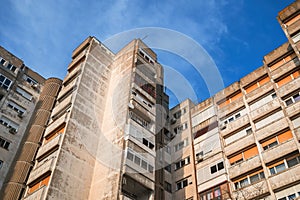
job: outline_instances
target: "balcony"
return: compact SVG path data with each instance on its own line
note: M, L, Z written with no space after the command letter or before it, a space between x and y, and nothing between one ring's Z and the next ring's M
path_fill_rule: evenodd
M286 112L288 116L293 116L299 113L300 111L300 101L297 102L291 105L286 108Z
M295 91L295 90L299 89L300 81L300 77L296 78L298 79L295 79L292 81L284 85L279 88L278 89L279 96L282 97L290 93L291 92Z
M244 200L253 199L269 192L268 187L266 180L263 180L245 187L240 189L233 192L233 195L234 199L239 199Z
M154 104L156 103L156 100L148 93L143 89L137 85L137 84L133 82L132 85L132 87L136 89L136 90L147 98L147 100L148 100Z
M247 114L237 119L236 120L225 125L226 129L225 127L221 132L222 136L224 137L234 131L250 123L249 120L249 118Z
M148 121L155 121L155 119L154 115L153 115L146 109L138 103L135 101L131 101L132 105L133 105L133 109L132 110L136 113L143 118Z
M44 186L40 188L36 191L31 194L30 194L23 199L26 200L44 200L46 198L47 186Z
M66 114L68 113L65 113L65 114L61 116L57 119L55 121L51 121L51 122L46 129L44 136L45 137L49 135L51 133L57 128L64 123L65 123L66 119Z
M27 183L30 184L30 183L38 178L44 174L50 171L52 171L55 165L56 157L52 157L47 160L43 161L42 162L37 164L31 172Z
M72 95L69 96L61 102L55 106L52 112L52 116L51 114L52 117L58 114L59 113L69 105L71 104L72 100Z
M255 138L254 140L253 134L252 134L245 136L241 138L240 138L234 142L229 144L229 145L226 146L224 150L225 150L225 153L227 156L232 154L240 150L241 148L249 146L255 143Z
M248 74L244 77L240 79L240 83L241 87L244 87L252 83L253 83L253 81L258 79L258 78L262 77L267 74L267 71L265 67L263 66L260 67L249 74Z
M222 118L238 109L244 105L244 102L242 97L225 106L220 109L219 109L218 113L220 118Z
M284 64L278 68L271 72L271 75L274 80L278 78L288 72L292 70L298 66L299 66L300 63L297 57L293 59Z
M280 102L278 98L274 99L273 101L269 102L266 104L256 109L250 113L251 116L253 120L255 120L263 116L280 107Z
M300 180L300 164L297 165L282 172L278 174L274 175L270 177L269 178L270 183L273 190L280 188L293 183Z
M272 135L277 132L284 129L284 128L288 127L288 124L286 119L284 118L281 119L276 121L268 125L257 131L256 132L256 136L258 141L259 141L267 137Z
M294 141L295 140L291 139L270 149L267 150L262 153L263 158L265 163L268 163L287 154L297 150L297 146Z
M230 179L234 178L241 175L245 173L261 166L261 162L259 156L255 156L243 162L237 164L229 168L229 171Z
M40 158L40 157L48 152L61 144L63 139L63 135L61 134L58 135L53 139L44 145L40 147L40 148L37 154L37 159Z
M274 87L273 88L273 83L271 82L269 82L265 84L260 87L257 88L246 95L246 100L248 103L253 101L254 100L258 98L263 94L267 93L273 89Z
M290 35L294 33L299 30L300 24L300 20L298 20L292 24L289 26L288 26L287 30Z

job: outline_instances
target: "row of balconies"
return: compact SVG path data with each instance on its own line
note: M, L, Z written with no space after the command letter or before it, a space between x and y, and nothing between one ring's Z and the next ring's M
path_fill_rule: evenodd
M42 156L54 149L54 148L58 146L62 143L63 137L63 136L64 135L60 134L58 135L53 139L47 143L40 147L36 157L38 159Z

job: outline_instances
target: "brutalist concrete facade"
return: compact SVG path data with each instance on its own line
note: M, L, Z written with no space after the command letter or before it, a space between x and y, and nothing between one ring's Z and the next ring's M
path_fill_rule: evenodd
M94 37L89 37L74 50L67 74L63 81L61 88L58 80L51 80L56 83L56 93L52 93L52 105L47 108L48 118L46 128L39 133L40 143L32 144L30 139L25 140L23 149L28 143L39 147L35 156L25 162L31 161L33 166L27 178L18 182L11 178L4 191L5 199L21 198L27 200L40 199L114 199L131 200L194 199L207 200L211 199L238 200L254 199L281 200L300 198L300 63L299 59L300 29L300 2L296 1L279 13L278 20L289 41L263 57L262 66L216 94L202 102L195 104L188 99L169 110L168 106L169 98L164 92L163 69L157 61L156 54L139 39L133 40L116 54L112 52ZM21 173L17 166L11 177L19 177ZM19 189L24 187L26 181L26 188L23 194ZM35 125L34 120L31 127Z
M40 95L40 93L43 88L45 80L44 78L24 65L23 61L2 47L0 47L0 109L1 107L0 116L0 189L7 178L7 177L16 157L19 148L27 134L27 129L32 117Z

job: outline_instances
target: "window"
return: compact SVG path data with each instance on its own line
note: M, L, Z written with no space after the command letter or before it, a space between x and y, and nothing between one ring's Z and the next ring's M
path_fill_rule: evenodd
M223 120L223 123L226 124L227 124L234 121L242 116L241 112L237 112L239 113L236 113L230 116Z
M253 147L248 149L242 150L242 152L232 157L229 157L229 161L231 165L234 165L241 162L251 158L257 155L258 155L258 150L256 146Z
M246 128L246 134L248 135L253 133L252 128L248 128L247 130Z
M5 64L6 60L5 59L0 57L0 62L3 66Z
M265 176L263 170L259 170L261 171L255 172L253 173L245 176L235 181L234 180L234 185L236 190L241 188L245 187L250 184L253 184L265 178Z
M18 124L3 116L0 118L0 124L1 124L7 127L8 128L12 129L13 131L17 132L17 131L19 127L19 126Z
M300 101L300 91L295 92L297 93L291 94L293 95L289 97L284 100L286 105L287 106L288 106L299 101Z
M165 190L171 193L172 191L172 185L169 183L165 181L165 185L164 183L165 187Z
M23 75L23 79L27 82L32 85L37 84L38 84L38 82L29 76L25 74Z
M178 119L183 115L186 113L186 108L182 108L184 109L178 111L173 114L174 118Z
M185 140L180 142L174 146L175 150L175 152L176 152L182 149L188 145L188 139L186 138Z
M148 139L143 138L143 144L149 148L152 149L154 148L154 144L147 140Z
M271 167L269 167L269 168L271 175L276 174L286 169L286 167L284 161L280 161L282 162L277 163Z
M6 149L7 151L11 143L5 139L0 137L0 147Z
M179 134L180 133L184 130L187 129L187 123L184 123L184 124L177 126L179 127L174 128L174 130L175 134Z
M211 174L217 173L216 172L221 170L224 169L224 165L223 161L221 162L220 162L217 164L210 167Z
M150 126L149 122L145 120L141 117L139 116L135 113L131 111L129 113L131 119L143 127L149 129L150 127Z
M223 187L225 186L227 188L227 185L225 185L221 186L217 186L204 192L200 193L200 200L220 200L222 199L221 187L222 187L222 189L222 190L226 191L228 190L224 188Z
M8 69L13 72L15 72L16 68L15 66L9 63L6 67Z
M29 100L33 100L32 99L33 96L29 93L23 89L19 87L17 87L16 90L17 94L18 93L25 98Z
M176 183L176 190L178 190L182 189L188 185L188 181L189 180L185 179L183 180L182 180Z
M171 164L167 165L164 169L169 172L171 173Z
M271 148L288 140L292 138L293 137L291 131L289 130L287 131L286 131L262 143L262 146L264 150L270 149Z
M9 101L7 106L12 109L18 113L22 115L23 114L25 113L25 109L20 106L17 104L11 101Z
M296 157L288 159L287 160L287 164L288 168L290 168L300 163L300 156L296 156Z
M10 87L12 83L12 81L6 77L0 74L0 86L6 90L8 90Z
M153 173L154 167L150 164L149 163L145 158L141 158L143 157L139 155L136 154L138 153L134 153L133 150L130 150L128 149L126 157L127 157L127 159L131 161L135 164L139 166L145 170L146 170L151 173Z
M188 157L186 158L181 160L175 163L175 170L177 170L185 166L186 165L190 164L190 157Z

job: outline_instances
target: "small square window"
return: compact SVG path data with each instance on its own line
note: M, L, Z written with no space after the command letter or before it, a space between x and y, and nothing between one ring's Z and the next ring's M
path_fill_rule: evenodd
M140 165L141 159L139 157L135 156L134 159L135 164Z
M133 160L134 155L132 153L128 152L127 153L127 159L131 160L132 162Z
M250 128L246 130L246 134L248 135L253 133L252 128Z
M270 96L274 99L277 97L276 93L274 93Z
M241 115L240 113L236 114L235 117L236 119L242 116Z
M224 165L223 162L221 162L217 164L218 170L220 170L224 169Z
M215 165L210 168L211 174L218 172L217 171L217 166Z

